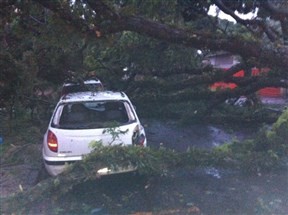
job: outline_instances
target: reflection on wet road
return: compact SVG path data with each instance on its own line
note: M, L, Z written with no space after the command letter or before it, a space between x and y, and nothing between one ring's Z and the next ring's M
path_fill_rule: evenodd
M185 151L190 148L196 147L197 148L210 149L214 147L222 145L222 144L231 142L234 139L238 140L242 140L253 136L256 132L258 128L247 128L247 127L235 130L237 129L226 128L222 126L202 124L195 124L187 126L179 126L176 122L170 121L165 122L157 120L148 120L146 119L141 121L144 124L147 137L147 142L148 146L154 147L158 147L160 146L169 148L174 149L178 151Z

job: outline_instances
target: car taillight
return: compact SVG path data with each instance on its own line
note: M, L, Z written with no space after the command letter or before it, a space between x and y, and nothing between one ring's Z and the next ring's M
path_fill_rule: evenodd
M138 139L138 144L136 145L143 146L144 146L144 143L146 138L144 134L141 134Z
M133 132L132 141L133 145L144 146L144 143L146 138L144 134L140 134L140 132L139 125L137 125L134 130Z
M56 152L58 151L58 143L56 135L51 131L49 129L47 137L47 141L48 147L51 151Z

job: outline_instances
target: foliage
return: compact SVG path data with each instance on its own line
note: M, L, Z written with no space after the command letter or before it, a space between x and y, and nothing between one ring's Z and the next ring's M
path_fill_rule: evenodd
M180 119L184 123L199 120L211 120L221 122L228 118L235 123L242 119L248 122L261 120L268 115L265 109L231 107L223 104L226 99L252 94L264 87L286 87L288 59L287 50L288 33L287 14L282 8L287 8L287 1L277 1L243 0L239 1L207 0L203 1L179 0L164 1L162 0L148 1L128 0L46 1L35 0L23 1L7 0L0 3L1 26L0 61L1 65L0 82L0 105L8 110L11 116L26 117L27 109L35 110L34 97L39 102L35 88L53 86L55 92L66 78L71 78L71 74L83 79L91 70L102 80L107 89L126 91L137 106L141 115ZM24 203L35 200L46 191L65 193L72 189L73 185L95 177L99 167L108 166L115 168L120 164L137 166L142 174L166 174L170 168L218 165L232 166L254 172L275 168L279 165L288 166L283 158L287 157L287 115L283 115L269 132L264 131L254 140L229 144L210 152L192 149L184 153L179 153L163 148L156 150L146 148L113 146L109 147L98 146L96 150L83 161L71 166L65 174L54 180L46 181L43 187L37 187L31 191L31 200L19 195ZM209 55L219 51L225 51L237 56L239 63L225 73L202 63ZM206 14L212 4L216 4L219 9L230 15L236 20L237 25ZM270 73L255 77L251 76L239 78L232 76L241 69L248 73L255 66L261 68L270 68ZM209 85L219 81L234 83L239 86L235 90L209 91ZM20 138L22 144L35 141L31 134L41 135L36 127L29 129L25 135L18 131L15 136ZM255 19L243 20L234 12L255 12L257 7L258 12ZM273 121L279 114L269 113ZM110 130L116 139L118 134L115 130ZM50 97L44 100L55 101Z
M124 131L119 128L119 123L115 122L111 122L104 125L105 128L102 132L102 134L106 134L111 136L111 140L107 145L111 146L113 144L117 142L115 141L121 140L120 136L126 134L128 131L128 129L127 129ZM100 141L92 141L89 145L90 149L91 147L93 151L94 150L102 146L103 144L102 140L98 140ZM125 143L121 142L116 144L120 145L122 145Z
M26 162L34 163L35 168L40 167L42 161L38 154L38 150L34 150L40 145L38 145L42 140L44 129L47 124L44 123L40 125L31 123L29 116L21 116L16 119L9 121L8 116L4 117L3 115L0 115L1 121L4 125L0 127L1 131L1 135L4 139L4 143L0 145L1 165L15 165L22 164Z
M288 144L287 140L288 122L287 117L288 109L282 113L282 114L274 124L270 130L261 130L257 136L252 140L247 140L242 143L237 141L231 144L222 146L215 150L219 150L231 155L235 161L239 162L240 166L239 166L243 171L252 172L258 172L265 171L273 169L282 168L287 168Z
M288 87L282 80L287 77L286 68L285 40L287 31L285 23L285 15L280 8L287 6L284 2L276 2L251 0L235 1L200 1L180 0L162 1L108 0L95 2L91 1L56 1L52 3L35 0L26 2L10 0L2 3L1 12L1 51L3 58L0 80L0 93L3 100L2 105L10 107L24 103L23 96L30 97L33 93L33 87L47 83L58 86L73 74L83 79L91 70L102 80L107 89L127 91L137 106L145 104L145 108L173 106L173 102L191 104L195 102L194 106L200 106L206 114L213 108L232 96L249 95L266 86ZM239 56L241 69L248 71L254 66L271 68L271 72L266 76L259 78L249 77L244 81L232 76L216 75L215 69L203 66L202 61L208 55L217 51L227 51ZM238 90L226 92L211 92L208 86L217 81L233 82L240 85ZM211 4L216 4L219 8L232 16L237 20L236 24L207 15ZM257 20L243 20L235 14L235 10L243 13L254 12L258 9ZM178 114L168 109L166 116L171 112L173 117ZM144 112L153 112L152 108Z
M111 146L95 145L95 150L81 161L67 167L66 171L55 178L51 177L29 190L15 194L9 198L1 199L2 209L4 212L21 211L26 211L29 204L48 198L64 195L71 191L75 186L98 178L97 171L104 167L109 167L115 170L122 166L135 166L141 175L158 175L167 176L171 170L182 168L210 167L237 168L245 172L260 174L264 171L281 168L287 169L287 164L288 146L285 140L288 131L287 116L288 110L286 110L268 132L263 130L258 135L255 139L242 142L237 141L218 147L210 151L192 148L184 152L178 152L165 148L154 149L147 147L133 147L131 146L125 147L118 145Z
M230 122L237 123L250 124L273 123L276 121L281 114L281 110L277 111L269 109L266 105L259 104L259 105L246 106L242 107L241 106L226 104L224 104L214 109L214 110L209 117L208 115L207 121L215 122L222 123L220 122L225 122L229 123Z

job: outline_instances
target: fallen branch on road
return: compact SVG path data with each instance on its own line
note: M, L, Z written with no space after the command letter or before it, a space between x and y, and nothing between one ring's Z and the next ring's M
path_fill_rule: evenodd
M52 196L67 194L75 186L84 183L89 180L95 180L99 179L98 170L104 167L112 169L123 166L132 165L136 167L140 174L146 175L165 174L171 170L179 168L210 167L225 167L243 169L250 171L259 171L276 168L284 164L287 169L287 162L285 165L285 160L288 156L288 146L287 142L288 126L288 110L286 110L268 132L260 133L259 137L254 140L249 140L242 143L236 142L222 146L211 151L202 150L193 148L185 152L176 152L172 150L164 148L154 149L150 148L136 147L111 146L105 147L101 145L95 147L94 151L85 157L83 160L67 166L66 171L56 177L51 177L39 183L34 187L24 192L17 193L10 197L1 199L2 213L13 213L25 210L30 205Z

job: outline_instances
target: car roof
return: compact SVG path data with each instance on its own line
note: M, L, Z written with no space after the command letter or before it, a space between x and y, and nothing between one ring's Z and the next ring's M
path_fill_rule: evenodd
M98 79L87 79L89 80L84 80L83 83L86 84L102 84L102 82ZM79 85L80 83L81 82L72 81L68 81L64 83L63 86L68 86Z
M101 81L99 80L92 79L88 80L86 80L85 79L84 84L94 84L101 83Z
M89 92L81 92L71 93L67 94L62 97L61 98L59 102L62 103L76 102L85 101L92 101L111 100L128 100L129 102L129 99L125 93L123 92L105 91L101 91L93 92L87 91Z

